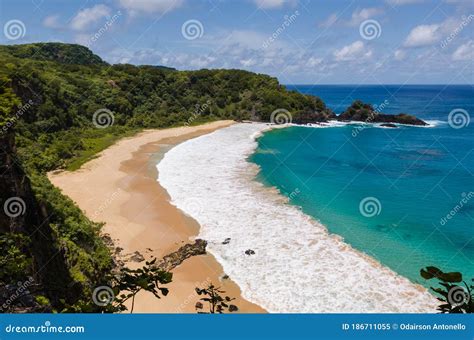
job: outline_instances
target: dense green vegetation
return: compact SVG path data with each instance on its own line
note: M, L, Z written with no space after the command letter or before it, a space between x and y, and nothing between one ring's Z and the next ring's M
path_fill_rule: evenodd
M113 264L110 252L99 235L101 226L88 220L74 204L49 183L45 172L60 168L75 169L118 139L135 133L144 128L158 128L195 124L218 119L247 119L269 121L273 110L283 108L291 112L294 118L329 112L319 98L288 91L273 77L239 70L218 70L178 71L168 68L152 66L110 65L83 46L57 43L39 43L27 45L0 46L0 134L3 155L9 159L14 158L28 176L32 184L23 184L25 192L34 191L34 205L38 204L43 219L41 225L53 238L69 273L56 280L53 284L73 287L66 292L52 291L51 287L34 287L37 300L45 304L54 296L56 302L50 301L55 310L74 310L75 303L89 300L94 288L110 274ZM18 280L25 282L30 275L35 275L35 265L42 250L32 247L34 242L30 235L14 230L13 226L19 223L28 223L29 219L17 220L0 214L0 225L10 225L10 230L0 231L0 263L9 263L0 269L0 288ZM13 178L11 183L4 183L5 187L13 188Z
M15 128L20 137L17 141L23 159L35 168L44 171L67 166L68 159L90 150L101 149L96 144L108 145L114 136L121 136L128 131L144 128L158 128L205 120L229 118L234 119L257 119L268 121L272 112L282 107L292 112L295 120L300 115L327 110L320 99L285 90L275 78L238 70L206 70L183 72L149 66L107 65L83 46L62 44L32 44L34 45L0 46L0 56L6 75L11 78L14 91L24 105L31 99L32 103L16 122ZM110 110L114 118L113 128L100 130L93 126L93 114L100 109ZM34 147L29 142L35 140Z
M87 48L83 46L77 45L54 43L31 43L33 44L1 46L2 50L15 57L20 58L24 58L38 60L49 60L67 64L96 65L108 65L99 56L95 55Z

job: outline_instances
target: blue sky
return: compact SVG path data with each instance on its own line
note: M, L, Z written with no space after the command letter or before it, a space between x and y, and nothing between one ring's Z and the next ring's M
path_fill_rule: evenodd
M286 84L350 84L405 84L445 84L474 83L474 0L390 0L368 1L250 0L233 1L227 0L111 0L96 1L0 0L1 45L45 41L59 41L86 45L108 62L161 65L184 69L217 68L237 68L273 75Z

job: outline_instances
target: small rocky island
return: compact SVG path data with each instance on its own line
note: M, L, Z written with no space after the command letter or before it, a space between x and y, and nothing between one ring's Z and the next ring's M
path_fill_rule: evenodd
M412 115L401 113L396 115L379 113L369 104L364 103L359 100L353 102L351 106L346 109L343 113L336 117L337 120L342 121L358 121L370 123L383 123L389 127L393 127L393 123L412 125L425 126L429 124L420 119Z
M427 126L428 124L424 121L410 114L402 113L395 115L382 113L375 110L371 104L364 103L359 100L355 100L344 112L339 115L337 115L326 107L324 110L312 112L304 111L296 112L292 122L296 124L316 124L328 122L332 120L346 122L352 121L370 123L383 123L384 126L389 127L397 127L393 124L400 124L422 126Z

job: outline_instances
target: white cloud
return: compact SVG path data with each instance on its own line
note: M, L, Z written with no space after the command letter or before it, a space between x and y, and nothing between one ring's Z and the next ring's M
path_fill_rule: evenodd
M323 61L323 59L322 58L310 57L308 60L306 65L311 68L320 65Z
M308 52L299 49L289 40L284 40L281 36L266 47L261 46L269 34L251 30L234 30L232 31L220 31L219 33L206 35L197 42L193 42L194 46L193 50L169 51L158 49L147 49L139 50L129 53L125 50L117 49L109 54L107 60L113 63L127 61L136 64L146 64L170 66L179 69L225 68L237 68L269 74L286 74L293 73L314 74L324 69L328 65L323 61L323 56L319 55L314 51Z
M53 15L45 17L42 23L43 25L44 26L48 28L53 28L55 29L60 27L61 26L59 23L59 16L57 15Z
M412 4L421 3L425 1L423 0L387 0L386 2L391 5L394 6L399 6Z
M404 59L405 59L406 55L406 51L401 49L397 49L394 53L394 56L395 60L400 61Z
M439 24L433 24L431 25L420 25L413 28L407 37L404 43L404 46L409 47L417 47L430 45L438 41L441 37L441 32Z
M472 6L472 0L444 0L445 3L452 4L471 4Z
M366 47L363 42L359 40L349 45L343 47L342 49L334 51L333 55L337 61L350 61L358 59L363 59L368 58L372 56L372 50Z
M456 61L463 61L474 60L474 42L473 40L469 40L468 42L458 47L454 53L452 55L452 59Z
M379 8L371 7L373 8L362 8L364 9L354 11L350 20L349 24L353 26L357 26L358 25L363 21L380 14L383 13L383 10Z
M244 67L250 67L255 65L256 64L256 60L253 59L253 58L250 58L246 59L240 60L240 64Z
M419 47L432 45L439 42L447 37L452 34L457 35L461 32L466 24L464 22L465 19L461 18L453 17L449 17L442 22L433 24L425 25L420 25L413 28L408 35L403 44L404 47Z
M96 23L101 19L110 15L110 8L104 5L100 4L94 6L90 8L86 8L78 12L71 22L71 28L75 30L80 31L90 28L90 25Z
M148 13L165 13L169 11L173 10L179 7L183 4L184 0L119 0L120 6L130 11L133 16L139 13L147 14Z
M320 27L329 27L336 23L336 22L338 19L338 15L336 13L332 13L328 18L319 24Z
M271 9L280 8L286 3L294 2L295 1L287 0L254 0L255 4L260 8L265 9Z

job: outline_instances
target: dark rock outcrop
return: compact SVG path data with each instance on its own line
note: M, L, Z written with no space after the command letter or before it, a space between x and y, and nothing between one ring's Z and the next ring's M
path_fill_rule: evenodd
M314 112L303 111L297 112L295 113L292 119L292 123L299 124L306 124L311 123L326 122L329 120L333 120L337 118L337 117L333 111L332 113L332 111L328 109L324 111Z
M144 257L140 252L136 251L131 255L130 260L130 261L137 262L142 262L146 259Z
M320 110L310 111L299 111L288 113L282 123L276 121L272 123L281 124L289 122L302 125L311 124L317 124L326 123L332 120L346 122L351 121L371 123L377 123L392 124L394 123L408 125L426 126L428 124L422 120L410 114L402 113L394 115L392 114L386 114L379 112L372 107L372 105L364 103L359 100L355 100L342 114L337 115L328 108L324 108ZM391 125L387 127L395 127Z
M341 114L337 116L337 120L342 121L357 121L369 123L396 123L410 125L426 126L428 124L422 120L412 115L401 113L396 115L379 113L373 109L372 105L366 104L359 100L357 100Z
M193 256L201 255L206 254L206 250L207 242L201 239L196 239L193 244L187 244L181 247L175 252L169 254L163 257L163 259L156 264L157 267L165 271L170 271L179 265L187 259Z

